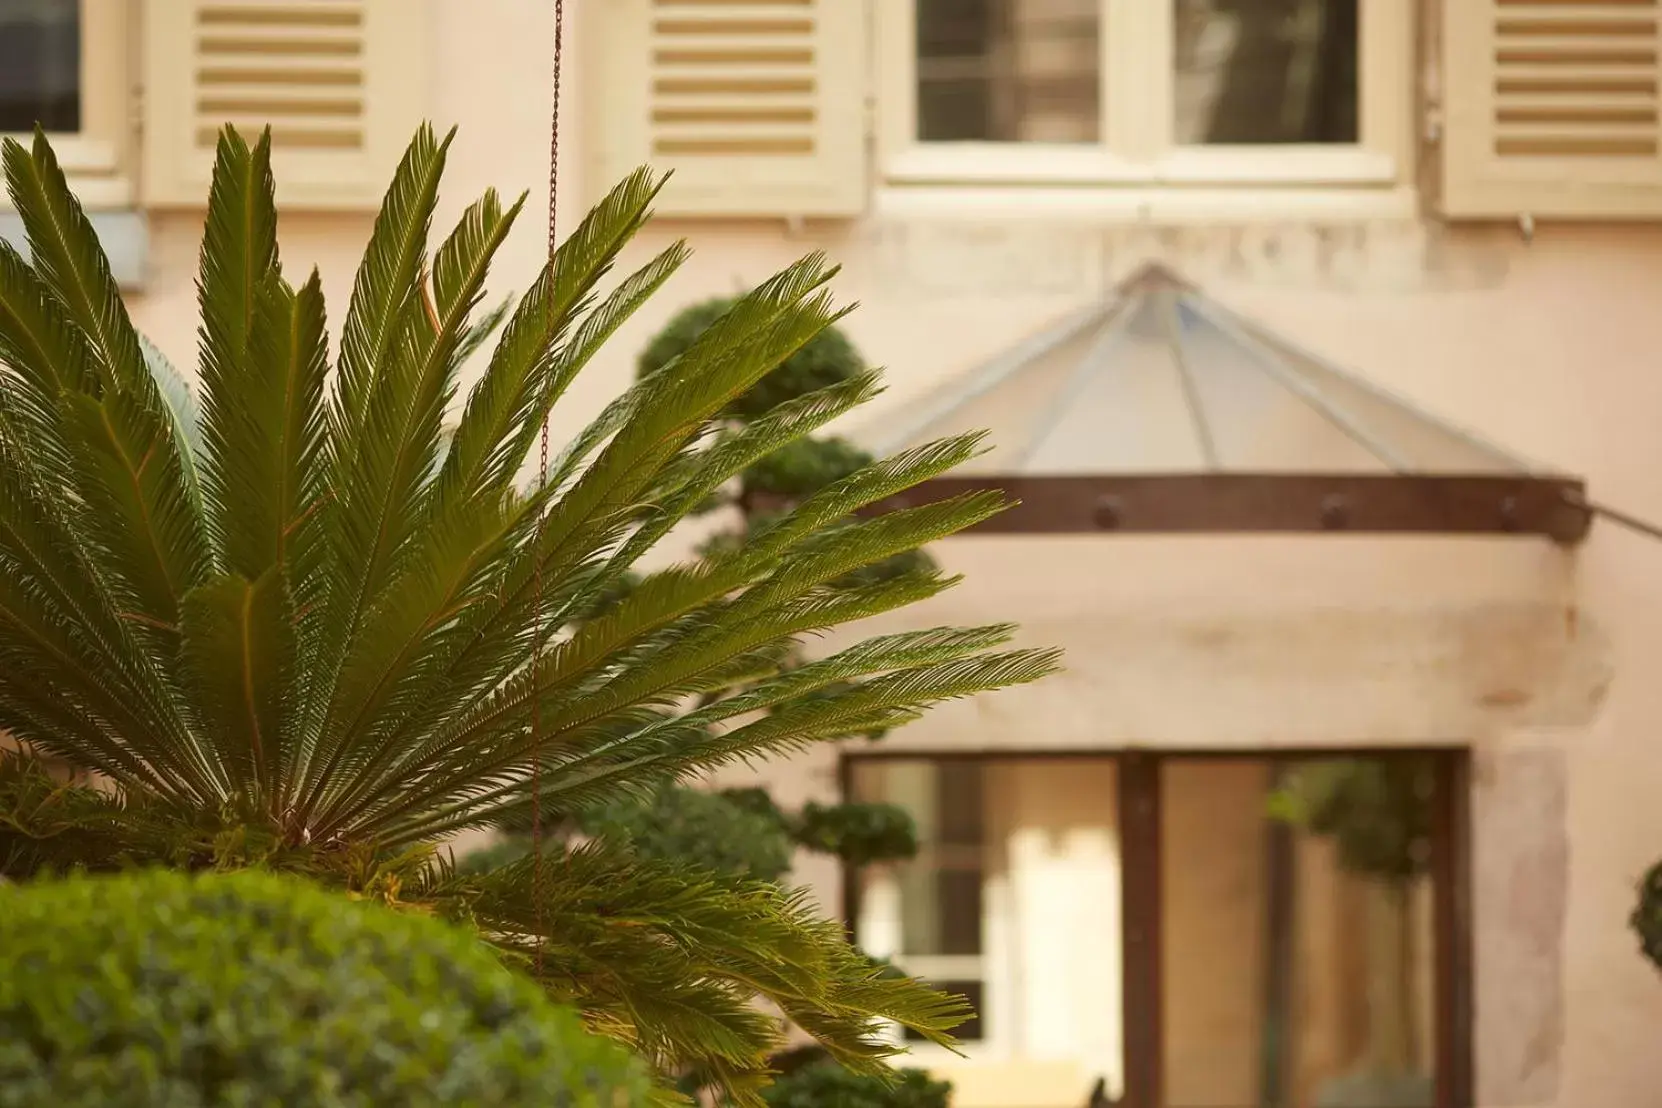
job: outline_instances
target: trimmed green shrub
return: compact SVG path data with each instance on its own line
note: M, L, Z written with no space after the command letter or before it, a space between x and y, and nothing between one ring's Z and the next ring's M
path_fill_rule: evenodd
M866 368L855 347L838 327L825 328L761 379L733 403L732 416L743 421L753 419L785 401L852 378ZM690 306L675 315L651 341L637 360L637 376L644 378L658 371L689 348L694 340L735 304L738 298L719 298Z
M952 1087L919 1069L900 1069L891 1083L875 1076L855 1074L832 1061L820 1061L784 1073L763 1094L771 1108L948 1108Z
M915 822L905 810L890 804L849 802L832 806L810 803L803 808L797 828L798 840L807 848L836 856L846 864L858 867L880 862L908 859L915 855L919 847Z
M676 784L660 790L651 803L619 802L582 814L577 822L586 833L600 836L650 859L683 860L726 874L773 881L782 878L791 867L793 844L784 825L770 814L736 803L722 794Z
M780 448L751 466L743 475L743 492L749 497L767 494L786 499L800 499L873 463L873 456L843 438L799 439Z
M1662 861L1649 868L1639 883L1637 903L1629 918L1630 926L1639 938L1643 955L1655 967L1662 970Z
M313 1108L436 1105L621 1105L645 1103L650 1088L645 1072L617 1043L588 1034L575 1014L552 1004L535 985L503 966L475 937L440 922L349 900L298 880L251 872L195 876L151 872L0 887L0 1107L129 1106L265 1105Z

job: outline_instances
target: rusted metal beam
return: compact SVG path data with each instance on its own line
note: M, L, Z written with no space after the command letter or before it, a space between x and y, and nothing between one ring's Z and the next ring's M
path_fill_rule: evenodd
M1543 536L1561 544L1578 544L1587 534L1592 516L1580 480L1512 475L1443 476L1404 474L1202 474L1095 476L973 476L938 478L869 507L864 514L876 514L981 489L1000 488L1019 504L975 528L975 534L1209 534L1314 533Z

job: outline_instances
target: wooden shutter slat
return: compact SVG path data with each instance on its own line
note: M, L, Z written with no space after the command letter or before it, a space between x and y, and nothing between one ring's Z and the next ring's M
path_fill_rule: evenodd
M594 17L598 23L593 85L595 189L605 189L640 163L675 172L657 206L661 215L848 216L863 208L865 185L865 5L851 0L610 0Z
M1662 218L1662 0L1444 0L1445 114L1443 210L1450 217L1509 217L1524 214L1549 218L1619 219Z
M145 49L146 201L155 207L205 204L218 130L229 122L250 137L270 125L280 204L338 211L377 207L392 171L421 118L428 80L426 4L421 0L160 0L146 5Z

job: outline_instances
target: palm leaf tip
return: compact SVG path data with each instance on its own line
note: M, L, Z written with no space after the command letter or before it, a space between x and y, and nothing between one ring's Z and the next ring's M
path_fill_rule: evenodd
M93 510L82 517L90 537L112 554L104 567L139 618L164 629L174 624L179 596L200 579L210 564L203 523L193 498L186 448L152 374L105 255L44 134L38 131L30 150L10 140L2 153L8 188L25 229L35 272L63 318L83 337L94 388L65 396L66 426L76 447L76 492Z

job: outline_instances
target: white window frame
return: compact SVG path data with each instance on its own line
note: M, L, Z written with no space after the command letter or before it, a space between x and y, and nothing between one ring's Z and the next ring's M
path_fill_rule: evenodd
M862 873L861 918L855 921L856 941L875 922L893 942L896 949L872 949L867 952L888 958L906 974L937 985L964 980L981 982L984 1006L977 1013L981 1037L949 1049L924 1041L907 1041L898 1025L885 1028L887 1038L905 1051L906 1065L932 1066L964 1061L979 1062L1009 1059L1012 1021L1007 1010L1011 1000L1006 971L1010 902L1007 878L992 867L995 856L992 840L995 797L983 794L989 839L979 847L960 845L923 845L916 856L905 861L871 866ZM902 892L899 881L900 870L916 866L932 869L979 870L983 883L983 929L980 953L955 955L907 953L904 949L904 929L899 917L875 921L868 914L876 901L899 909ZM878 760L866 764L866 773L878 774L893 764ZM902 764L940 765L936 758L896 759ZM866 800L889 800L859 792L855 794Z
M1009 990L998 953L1008 941L1006 922L1009 910L1007 881L978 866L982 869L986 902L983 909L991 934L983 934L982 953L964 955L911 955L902 950L880 952L907 974L938 987L948 987L952 981L972 980L981 982L983 1006L976 1014L981 1028L979 1039L960 1041L952 1050L924 1041L907 1041L897 1025L886 1028L887 1039L905 1050L908 1064L929 1066L958 1061L980 1062L1010 1059ZM887 886L890 897L899 897L898 876L893 866L875 866L861 876L865 884L861 900L868 905L878 896L877 885ZM856 921L857 934L869 925L869 918Z
M88 210L129 210L135 203L136 192L131 170L136 143L134 84L137 12L134 0L81 0L80 90L82 125L78 132L48 132L48 136L75 193ZM9 209L11 203L0 194L0 208ZM6 135L27 142L31 135Z
M956 846L923 846L914 858L903 864L926 872L965 871L980 874L983 893L983 930L980 952L971 954L912 954L902 949L893 955L893 962L909 975L944 988L954 981L977 981L981 984L983 1009L989 1009L996 1001L988 977L990 936L985 925L987 916L995 906L987 902L993 878L989 865L991 844L983 843L980 847ZM998 1053L1000 1048L993 1029L1003 1022L985 1010L979 1010L980 1039L960 1043L959 1050L967 1057L981 1057ZM913 1057L944 1059L953 1053L931 1043L920 1041L905 1043Z
M944 212L960 205L1041 206L1049 214L1079 215L1096 209L1149 218L1163 209L1180 218L1289 210L1299 214L1411 215L1413 211L1415 5L1405 0L1360 0L1359 141L1354 144L1310 144L1178 146L1169 141L1175 100L1173 0L1101 0L1102 135L1098 144L984 143L924 143L917 141L915 5L913 0L881 0L875 5L877 142L880 210Z

